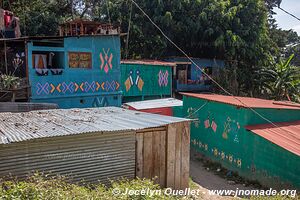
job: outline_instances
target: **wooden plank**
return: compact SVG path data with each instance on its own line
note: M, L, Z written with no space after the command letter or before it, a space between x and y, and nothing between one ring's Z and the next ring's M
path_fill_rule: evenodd
M152 153L153 151L153 177L157 177L156 178L154 182L159 185L160 169L160 137L161 132L154 132L153 135L153 145L152 143L153 148Z
M166 162L167 170L166 174L167 178L166 183L166 187L169 187L174 188L175 184L175 149L176 131L176 125L174 124L170 124L169 126L168 124L167 139L167 157Z
M166 131L162 131L160 135L160 182L159 182L161 187L163 188L166 187L166 151L166 136L167 132Z
M153 166L153 158L152 147L153 133L151 132L145 132L144 134L144 138L143 159L144 162L143 167L143 177L150 179L154 176L152 176Z
M181 145L182 150L181 157L181 189L184 189L189 187L189 181L190 157L190 122L184 122L183 125L182 142L182 147Z
M183 123L177 123L176 126L176 132L175 149L175 189L180 189L181 185L181 152L182 144L181 146L182 139L181 137L183 133Z
M141 133L136 133L136 176L142 178L143 178L143 144L144 146L143 139L143 134Z

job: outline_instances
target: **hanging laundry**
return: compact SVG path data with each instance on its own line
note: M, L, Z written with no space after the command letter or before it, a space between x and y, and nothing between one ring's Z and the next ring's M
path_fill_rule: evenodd
M34 61L33 65L35 69L47 69L47 55L41 54L33 54L33 59L34 57L33 61Z
M53 58L55 54L52 52L50 52L48 58L48 66L49 70L51 68L53 68Z

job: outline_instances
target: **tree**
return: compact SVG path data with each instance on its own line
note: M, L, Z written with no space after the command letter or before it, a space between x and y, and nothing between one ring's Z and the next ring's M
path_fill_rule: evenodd
M276 44L271 39L269 35L268 24L268 10L263 0L239 0L235 1L227 0L167 0L138 0L137 2L142 8L162 29L169 37L189 55L193 57L208 58L217 58L224 59L233 71L237 73L234 77L238 79L238 87L235 91L245 91L237 94L245 94L251 91L255 91L252 74L255 68L268 64L268 58L276 48ZM134 58L161 58L171 56L183 56L178 50L166 40L135 6L133 6L131 18L130 20L131 5L130 1L109 0L109 8L112 21L120 22L123 32L128 30L129 19L131 23L129 42L129 57ZM127 42L124 37L123 44Z
M14 14L20 18L21 29L22 35L27 35L31 36L38 35L56 35L58 30L58 25L66 19L71 18L72 10L72 6L68 0L17 0L12 3L10 7Z
M300 87L300 68L290 64L294 57L293 53L288 59L284 60L280 60L274 67L261 69L258 73L259 77L260 77L259 82L263 93L267 94L271 99L280 100L299 101Z

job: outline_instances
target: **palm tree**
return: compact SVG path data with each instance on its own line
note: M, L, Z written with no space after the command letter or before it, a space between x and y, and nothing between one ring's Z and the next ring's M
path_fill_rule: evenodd
M263 69L259 70L258 74L260 78L259 79L261 89L266 93L273 99L277 100L300 101L300 67L294 66L291 65L291 62L294 57L294 53L286 60L280 60L273 68Z

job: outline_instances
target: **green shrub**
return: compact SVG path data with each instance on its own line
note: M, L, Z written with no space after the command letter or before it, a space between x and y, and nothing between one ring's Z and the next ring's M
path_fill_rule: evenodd
M9 200L22 199L37 200L43 199L64 200L86 200L84 199L99 200L105 199L112 200L131 199L135 200L162 199L170 200L171 199L183 199L175 196L169 196L163 195L156 194L152 195L148 194L142 195L144 194L132 195L128 194L124 195L127 188L131 190L135 190L140 191L140 190L149 188L151 190L160 190L159 185L154 184L152 180L142 179L138 179L130 180L124 179L117 181L111 181L111 187L107 187L101 184L96 185L82 186L78 184L74 184L70 183L63 177L49 177L38 174L36 174L28 178L24 181L11 180L11 181L0 181L0 199ZM113 195L117 190L120 195Z

